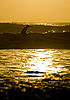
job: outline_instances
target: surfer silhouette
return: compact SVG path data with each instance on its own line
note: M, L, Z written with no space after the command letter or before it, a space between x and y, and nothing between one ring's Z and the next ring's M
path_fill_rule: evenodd
M26 31L27 31L28 28L32 26L26 25L27 26L23 28L21 32L21 35L25 37L29 37Z

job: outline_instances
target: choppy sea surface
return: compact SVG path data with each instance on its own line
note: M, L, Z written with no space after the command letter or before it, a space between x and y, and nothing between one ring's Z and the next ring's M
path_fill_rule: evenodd
M33 27L29 27L27 30L27 33L40 33L44 34L52 32L53 33L61 33L70 32L70 23L44 23L38 22L40 23L34 22L17 22L19 23L16 22L14 23L0 23L0 34L5 33L11 33L16 34L17 33L21 33L21 31L27 24L32 26Z
M16 90L17 88L21 89L21 91L25 92L27 91L26 88L31 87L29 88L33 87L35 89L39 89L45 92L48 87L49 90L53 89L57 89L59 90L64 88L69 89L70 89L70 50L60 49L4 49L0 50L0 92L3 92L4 90L11 89L13 86Z

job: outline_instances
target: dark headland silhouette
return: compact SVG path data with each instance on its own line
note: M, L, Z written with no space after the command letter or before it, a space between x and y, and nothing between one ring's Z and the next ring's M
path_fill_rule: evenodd
M21 31L21 33L19 34L6 33L0 34L0 49L38 49L36 48L40 49L41 47L41 49L45 48L56 49L70 49L70 32L58 33L59 32L53 33L51 32L46 34L38 33L29 33L28 35L27 30L29 27L33 27L29 25L26 25Z

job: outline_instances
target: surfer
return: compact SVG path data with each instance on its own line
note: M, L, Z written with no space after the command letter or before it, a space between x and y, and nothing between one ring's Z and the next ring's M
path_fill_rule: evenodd
M21 35L25 37L29 37L26 31L27 31L28 28L32 26L26 25L27 26L23 28L21 32Z

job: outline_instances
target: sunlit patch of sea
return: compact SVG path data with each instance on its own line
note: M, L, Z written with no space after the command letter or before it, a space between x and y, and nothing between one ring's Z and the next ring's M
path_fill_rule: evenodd
M18 87L23 91L26 89L22 88L22 86L29 87L40 88L40 89L45 91L46 87L51 88L49 89L53 88L57 89L65 87L69 89L70 87L70 50L60 49L3 49L5 50L0 50L0 90L9 89L11 89L13 87L17 88Z

